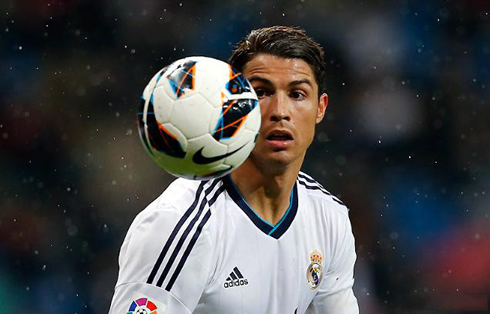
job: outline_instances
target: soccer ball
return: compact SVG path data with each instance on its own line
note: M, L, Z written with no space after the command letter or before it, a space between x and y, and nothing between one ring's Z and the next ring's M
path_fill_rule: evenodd
M177 61L159 71L150 81L144 90L138 116L138 126L141 141L151 158L161 167L171 174L180 177L200 180L221 177L231 172L244 162L254 147L261 123L260 107L255 92L247 79L225 62L207 57L188 57Z

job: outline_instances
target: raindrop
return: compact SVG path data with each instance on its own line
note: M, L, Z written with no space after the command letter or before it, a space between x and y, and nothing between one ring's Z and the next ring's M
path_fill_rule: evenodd
M76 236L78 233L78 227L74 225L69 225L71 226L68 226L67 230L67 234L71 236Z

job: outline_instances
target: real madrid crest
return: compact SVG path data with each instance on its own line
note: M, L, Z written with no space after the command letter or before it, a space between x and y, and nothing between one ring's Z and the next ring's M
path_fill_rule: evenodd
M307 282L309 286L312 290L314 290L318 288L322 280L323 276L323 256L319 251L315 250L311 252L310 256L310 260L311 262L307 270L306 276L307 278Z

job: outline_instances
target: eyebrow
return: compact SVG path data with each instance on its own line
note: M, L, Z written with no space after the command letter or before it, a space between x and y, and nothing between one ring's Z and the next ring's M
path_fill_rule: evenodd
M303 79L301 80L296 80L289 83L288 86L290 87L303 84L306 84L313 88L313 86L312 82L308 79Z
M271 81L265 78L258 76L253 76L248 79L251 82L260 82L266 85L272 86L273 84ZM288 87L291 87L303 84L306 84L313 88L313 86L312 82L308 79L303 79L301 80L296 80L288 83Z
M255 82L255 81L263 83L263 84L272 86L273 85L271 81L262 77L258 76L253 76L248 79L250 83L251 82Z

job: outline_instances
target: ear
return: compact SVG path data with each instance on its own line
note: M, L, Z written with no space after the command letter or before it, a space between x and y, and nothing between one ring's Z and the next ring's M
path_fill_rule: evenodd
M318 105L317 112L316 122L317 124L321 122L322 121L325 114L326 109L328 105L328 95L325 93L323 93L320 97Z

